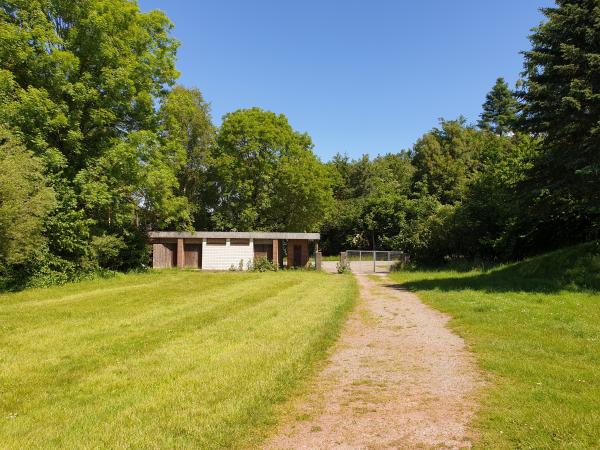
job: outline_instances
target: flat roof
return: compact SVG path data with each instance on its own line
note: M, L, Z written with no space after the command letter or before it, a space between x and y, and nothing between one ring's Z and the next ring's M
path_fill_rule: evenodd
M179 238L222 238L245 239L287 239L320 240L320 233L307 233L285 232L232 232L210 231L180 232L162 231L149 232L149 237L156 239L164 238L168 239Z

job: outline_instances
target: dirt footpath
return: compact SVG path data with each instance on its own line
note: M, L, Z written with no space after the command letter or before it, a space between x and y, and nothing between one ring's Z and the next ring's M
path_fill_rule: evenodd
M264 448L275 449L368 449L391 448L470 448L471 440L468 426L477 406L473 397L483 381L466 349L463 340L446 328L447 317L423 304L414 294L401 289L386 278L356 274L361 290L360 303L350 317L332 354L311 387L309 393L300 400L287 420L273 438L267 442Z

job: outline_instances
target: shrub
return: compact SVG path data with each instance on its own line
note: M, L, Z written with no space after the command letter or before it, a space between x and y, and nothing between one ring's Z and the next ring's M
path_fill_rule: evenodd
M265 257L259 257L254 259L254 264L249 267L249 270L253 271L258 272L277 271L277 265L276 265L270 261Z
M101 267L114 269L118 268L120 264L120 260L119 258L121 253L126 247L126 245L122 238L106 234L101 236L94 236L90 244L93 256Z
M344 259L336 264L337 271L339 274L350 273L351 269L350 264L347 259Z

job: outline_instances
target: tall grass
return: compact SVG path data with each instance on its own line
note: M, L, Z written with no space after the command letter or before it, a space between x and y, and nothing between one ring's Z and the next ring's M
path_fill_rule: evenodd
M253 273L207 273L166 271L159 273L137 274L0 296L0 448L60 448L235 448L259 442L262 434L275 422L275 405L289 396L309 373L334 339L345 314L358 294L352 277L307 272Z

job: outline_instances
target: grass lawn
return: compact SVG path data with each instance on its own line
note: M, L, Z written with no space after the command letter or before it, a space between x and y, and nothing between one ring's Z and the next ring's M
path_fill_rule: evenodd
M480 435L479 448L556 448L583 449L600 448L600 292L584 289L580 286L597 286L600 279L600 256L581 255L581 248L587 251L590 247L580 247L485 273L477 272L405 272L393 274L392 278L416 291L425 302L451 315L453 319L450 324L464 338L478 357L481 366L490 376L490 385L482 394L482 409L474 424Z
M173 448L226 448L256 444L276 419L276 406L298 389L335 338L345 314L356 298L357 290L353 277L301 271L270 273L212 273L163 271L74 284L55 288L0 295L0 448Z

